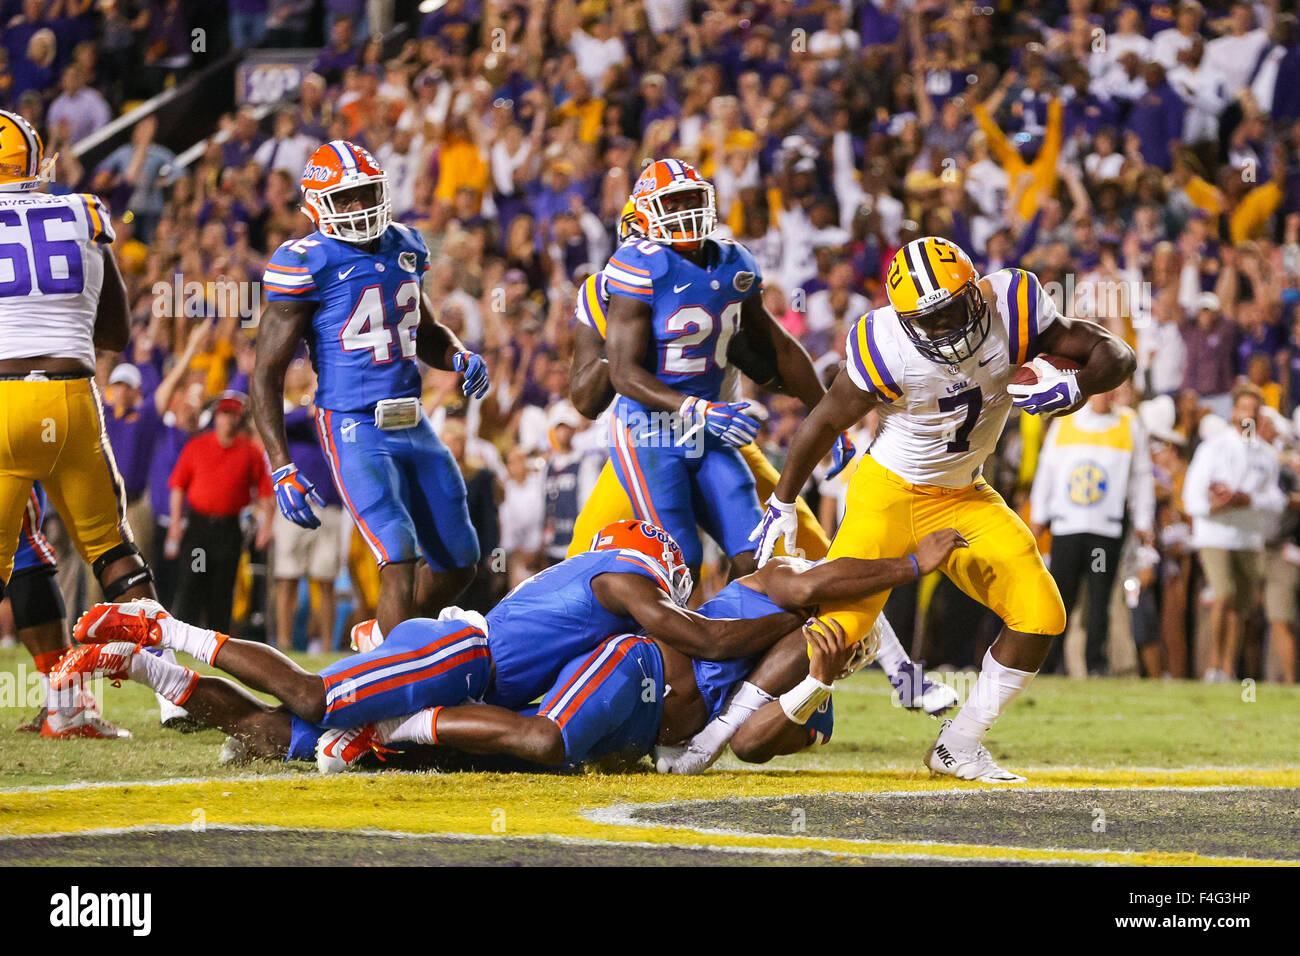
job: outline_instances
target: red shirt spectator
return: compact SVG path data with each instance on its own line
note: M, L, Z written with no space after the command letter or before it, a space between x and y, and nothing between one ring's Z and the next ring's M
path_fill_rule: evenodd
M207 431L196 436L185 445L169 480L169 488L184 490L187 503L192 510L209 517L234 517L256 497L267 498L273 494L268 464L261 448L245 435L237 434L224 443L215 431Z

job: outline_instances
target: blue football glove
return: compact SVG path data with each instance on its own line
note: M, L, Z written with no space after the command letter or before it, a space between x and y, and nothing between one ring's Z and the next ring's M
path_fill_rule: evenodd
M490 384L486 363L482 357L475 353L466 350L456 353L453 362L455 371L463 374L464 378L462 389L465 395L478 399L482 398L488 391Z
M849 437L847 432L842 432L836 440L833 450L831 467L825 475L825 479L832 479L842 471L852 460L856 453L856 449Z
M1052 414L1077 406L1083 398L1075 373L1062 372L1041 358L1035 358L1032 363L1039 374L1036 384L1009 384L1006 391L1012 396L1014 406L1032 415Z
M309 529L318 528L322 523L311 508L311 502L322 508L326 502L315 489L313 483L299 473L295 465L291 463L273 471L272 476L278 506L285 518L302 527Z
M732 403L712 402L697 397L687 397L680 409L680 414L685 421L703 425L705 429L733 447L739 447L754 441L761 426L758 420L747 413L753 408L753 403L746 401Z

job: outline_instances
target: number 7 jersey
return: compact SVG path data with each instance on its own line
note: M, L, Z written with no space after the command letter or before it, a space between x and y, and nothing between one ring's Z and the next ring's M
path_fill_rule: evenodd
M318 233L282 244L271 257L263 277L268 301L305 301L317 306L306 334L309 353L319 380L314 404L321 408L342 412L367 411L382 399L420 396L421 376L416 355L416 335L421 317L421 282L429 266L429 254L422 235L405 225L392 224L371 250Z
M986 276L979 283L993 301L990 333L976 353L959 364L941 364L924 357L910 342L893 307L879 308L861 317L850 330L846 344L846 372L859 388L878 398L879 431L867 452L880 464L909 482L953 488L969 486L980 476L984 462L995 448L1013 404L1005 389L1019 366L1041 352L1038 338L1060 316L1035 275L1018 269L1004 269Z

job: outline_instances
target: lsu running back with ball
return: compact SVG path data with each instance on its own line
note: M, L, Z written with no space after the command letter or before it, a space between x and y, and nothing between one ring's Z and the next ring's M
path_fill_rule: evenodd
M1065 625L1065 608L1026 525L981 476L984 461L991 454L1013 406L1031 414L1070 412L1091 394L1111 390L1131 375L1136 361L1128 346L1097 324L1061 316L1035 276L1020 269L1003 269L982 279L960 247L941 237L926 237L906 243L893 257L885 278L890 305L863 315L847 334L847 364L819 406L799 427L774 497L758 529L760 560L766 560L777 538L796 534L793 498L838 433L875 408L880 418L879 431L851 481L844 518L828 556L889 557L905 555L926 532L951 524L970 544L954 552L940 569L964 592L997 613L1005 626L985 657L976 689L925 758L931 771L993 782L1012 782L1024 779L999 768L981 742L994 721L1029 682ZM850 641L866 635L888 596L882 592L869 600L822 607L822 615L839 623ZM1011 384L1021 364L1044 352L1078 362L1078 372L1049 368L1034 384Z

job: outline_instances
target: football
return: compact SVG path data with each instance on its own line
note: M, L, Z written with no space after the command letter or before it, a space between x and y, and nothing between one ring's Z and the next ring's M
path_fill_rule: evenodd
M1013 377L1012 384L1021 385L1033 385L1038 383L1040 379L1039 369L1034 362L1041 360L1046 362L1058 370L1064 372L1077 372L1081 366L1072 360L1064 357L1044 354L1020 366Z

